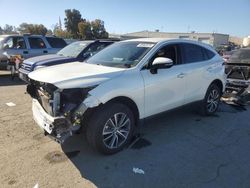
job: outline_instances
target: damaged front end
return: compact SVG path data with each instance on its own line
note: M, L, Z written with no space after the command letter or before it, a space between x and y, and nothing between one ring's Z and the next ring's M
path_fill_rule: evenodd
M226 91L224 95L224 99L227 101L235 103L235 104L243 106L249 104L250 100L250 63L230 63L232 64L227 64L226 67L225 71L227 75Z
M38 82L31 79L31 83L27 87L27 91L33 99L32 108L33 113L33 117L37 124L45 131L45 135L47 135L56 140L57 142L62 143L70 136L76 131L80 129L82 125L82 120L83 116L87 109L99 105L99 103L96 99L89 95L89 91L95 88L96 86L85 88L60 89L53 85L48 83ZM90 99L92 100L90 103Z
M226 67L227 80L226 89L229 91L236 91L238 92L245 89L249 87L250 83L250 64L228 64Z

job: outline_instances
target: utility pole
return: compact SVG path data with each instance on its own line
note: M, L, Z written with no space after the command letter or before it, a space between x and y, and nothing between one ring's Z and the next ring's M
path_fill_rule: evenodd
M59 17L59 29L62 30L62 27L60 15Z

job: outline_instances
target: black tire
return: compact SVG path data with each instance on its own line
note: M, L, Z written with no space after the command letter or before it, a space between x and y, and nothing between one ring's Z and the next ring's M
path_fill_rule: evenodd
M106 154L113 154L118 152L121 150L130 142L134 132L135 123L135 119L133 113L130 108L123 104L119 103L110 103L100 107L91 117L88 122L86 133L87 139L90 145L96 150L101 153Z
M11 71L10 69L11 73L11 80L14 80L15 74L15 67L13 66L11 66Z
M219 106L220 100L222 93L221 88L219 87L215 84L211 84L207 90L206 94L201 104L201 114L205 116L213 115L217 111Z

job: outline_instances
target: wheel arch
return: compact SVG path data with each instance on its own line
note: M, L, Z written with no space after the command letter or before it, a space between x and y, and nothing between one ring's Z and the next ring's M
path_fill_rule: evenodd
M209 86L209 87L214 84L218 86L220 89L222 94L224 89L223 83L220 79L216 79L214 80L213 80Z
M132 111L135 116L135 121L137 126L138 125L140 116L139 110L136 103L130 98L125 96L120 96L116 97L112 99L111 99L104 104L111 103L121 103L129 107Z

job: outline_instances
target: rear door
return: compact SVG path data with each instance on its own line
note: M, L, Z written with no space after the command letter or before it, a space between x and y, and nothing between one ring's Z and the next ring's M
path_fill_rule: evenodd
M213 52L201 46L195 44L187 43L183 43L179 46L181 47L182 57L183 66L185 69L185 77L187 84L187 86L185 94L185 103L188 103L203 99L206 91L209 85L213 80L215 78L213 74L212 75L215 63L212 59L215 55Z
M35 36L29 36L27 40L28 40L29 46L30 47L29 52L29 57L39 56L40 55L44 55L48 54L48 50L46 45L43 39L41 38L43 37Z

